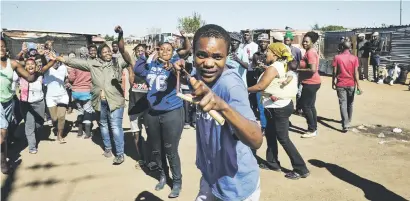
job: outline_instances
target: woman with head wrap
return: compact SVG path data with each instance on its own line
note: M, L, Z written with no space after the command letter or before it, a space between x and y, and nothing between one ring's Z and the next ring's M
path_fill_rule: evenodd
M288 155L291 161L294 170L286 174L286 178L293 179L306 178L310 174L303 159L289 137L289 118L293 111L293 104L292 99L295 95L297 90L297 84L295 80L284 87L280 87L281 83L286 79L286 73L284 65L286 61L286 57L289 53L286 47L283 43L273 43L268 46L266 58L266 62L270 64L262 75L257 84L247 89L250 92L262 92L262 100L265 110L265 114L268 122L265 132L268 147L266 153L267 164L261 168L277 171L281 171L281 167L278 158L278 151L277 140L280 143ZM271 98L272 96L276 98Z
M282 33L278 32L273 32L271 35L273 39L274 44L275 43L278 43L283 44L284 42L284 37ZM288 52L289 53L285 53L283 56L287 62L286 61L285 65L285 69L287 72L287 66L286 63L288 62L291 62L293 60L293 56L292 56L290 47L286 46L285 46Z

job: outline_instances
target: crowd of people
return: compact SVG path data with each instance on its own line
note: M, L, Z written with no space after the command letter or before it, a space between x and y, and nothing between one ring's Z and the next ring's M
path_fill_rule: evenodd
M314 46L320 36L313 31L304 34L302 46L306 51L303 56L300 49L292 45L293 36L290 31L284 35L278 32L271 34L272 44L267 33L260 34L255 44L249 30L241 34L235 32L229 33L218 25L209 24L199 28L192 39L183 36L184 42L181 48L172 41L166 41L157 48L149 50L145 44L138 44L131 53L126 51L121 26L114 27L119 39L110 47L106 44L81 48L79 57L73 51L65 55L54 50L52 41L36 45L25 42L15 61L9 54L5 40L1 39L0 99L1 103L1 172L8 173L10 169L7 159L7 134L12 135L12 127L24 120L29 153L37 154L36 132L50 116L59 143L66 143L64 136L65 117L71 97L77 111L78 138L91 139L93 121L97 121L104 147L103 156L112 157L115 146L113 163L118 165L124 162L124 142L123 115L126 103L122 72L127 68L131 86L129 92L128 114L138 157L136 167L148 167L151 171L160 171L160 179L154 190L162 190L171 176L173 185L169 197L178 198L182 188L182 168L178 148L183 130L190 126L196 128L197 153L196 164L202 175L197 201L214 200L260 200L260 168L281 172L282 168L278 156L278 142L284 148L294 168L284 176L294 180L308 177L310 173L303 158L289 137L290 116L294 113L305 116L307 123L307 132L301 136L309 139L318 136L316 101L317 93L321 86L321 79L318 71L319 55ZM349 130L352 117L353 98L357 91L363 92L359 84L359 59L350 53L351 43L346 41L341 45L342 51L333 61L334 71L332 86L336 91L339 98L343 131ZM266 162L256 161L256 150L261 147L264 135L267 141ZM211 114L216 111L226 120L225 124L218 123ZM180 97L180 93L193 97L194 102L183 101ZM148 147L144 147L142 133L142 128L146 129ZM111 144L110 132L112 133L114 145ZM20 92L16 93L17 83Z

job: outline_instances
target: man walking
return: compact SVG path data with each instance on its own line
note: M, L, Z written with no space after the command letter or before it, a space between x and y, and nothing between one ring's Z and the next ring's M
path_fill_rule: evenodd
M347 132L349 130L352 117L354 96L356 87L359 92L359 94L363 92L360 87L359 82L359 76L358 67L359 65L358 58L350 53L351 43L346 41L341 44L342 49L341 53L335 56L332 66L334 67L333 75L332 80L332 88L338 91L337 92L339 101L343 132Z

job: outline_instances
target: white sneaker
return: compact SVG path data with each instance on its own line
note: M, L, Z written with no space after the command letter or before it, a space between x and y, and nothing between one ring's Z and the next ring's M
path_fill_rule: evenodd
M310 138L318 136L317 135L317 131L313 132L308 132L302 135L301 137L304 138Z

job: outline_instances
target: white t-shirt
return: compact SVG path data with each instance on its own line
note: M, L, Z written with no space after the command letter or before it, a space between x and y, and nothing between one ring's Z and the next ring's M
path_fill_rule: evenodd
M246 43L243 47L244 52L247 53L249 60L249 64L248 71L253 71L252 64L252 59L251 59L253 56L258 50L258 45L254 42L250 42L252 43L247 44Z
M68 73L67 70L67 66L63 64L56 69L52 67L44 74L44 85L47 86L47 90L46 97L54 97L58 96L67 95L67 92L65 88L65 79Z
M264 108L282 108L288 105L291 101L291 99L280 99L274 102L272 101L270 97L262 95L261 97ZM285 68L283 63L276 61L278 62L274 62L269 68L276 68L277 72L278 72L279 78L273 78L276 79L284 79L286 76ZM262 75L259 79L260 82ZM288 83L290 84L294 83L293 81L292 83Z

